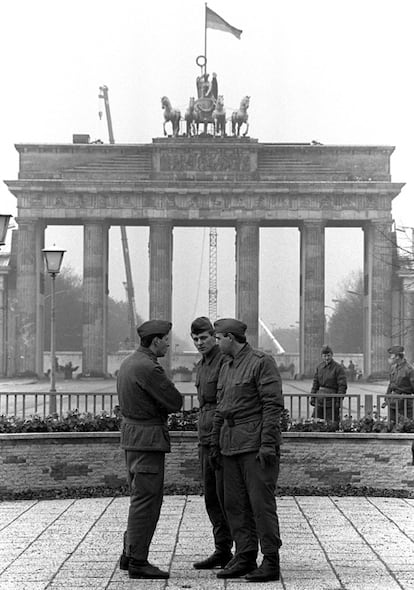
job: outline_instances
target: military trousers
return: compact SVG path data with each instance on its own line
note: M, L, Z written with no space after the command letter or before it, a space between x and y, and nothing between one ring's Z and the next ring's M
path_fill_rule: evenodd
M206 510L213 528L213 533L215 545L215 550L221 553L230 553L233 543L230 530L224 510L224 497L223 470L213 470L209 461L209 448L200 444L199 453L200 463L204 490L204 494Z
M224 494L224 505L232 536L236 545L236 555L242 558L243 554L258 552L258 540L264 557L276 554L281 544L280 532L275 497L276 484L279 471L280 455L276 456L276 465L261 467L256 451L230 456L223 456Z
M165 462L165 453L157 451L151 452L125 450L128 481L130 489L130 502L126 532L124 536L124 551L128 556L140 561L147 561L149 548L158 522L163 499L163 493Z

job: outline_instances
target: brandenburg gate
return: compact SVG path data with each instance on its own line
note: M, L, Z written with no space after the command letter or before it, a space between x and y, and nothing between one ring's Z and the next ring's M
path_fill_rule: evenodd
M43 374L44 286L42 250L46 225L82 225L84 234L83 289L83 373L105 374L107 369L106 347L108 276L108 230L111 225L149 226L150 298L148 317L171 319L173 239L173 226L234 227L236 232L236 316L248 323L250 344L257 345L259 318L259 227L297 227L300 233L300 373L309 377L318 361L325 331L324 271L325 227L361 227L364 232L364 365L366 375L384 369L387 349L391 342L392 217L391 204L404 185L391 182L390 160L394 147L260 143L253 138L196 136L155 139L150 144L134 145L67 144L63 145L21 144L16 146L20 157L19 179L5 182L17 199L18 213L16 296L16 371ZM131 259L142 257L145 253L134 252Z

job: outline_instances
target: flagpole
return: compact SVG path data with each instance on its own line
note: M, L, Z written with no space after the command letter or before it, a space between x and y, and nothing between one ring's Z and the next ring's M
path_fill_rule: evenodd
M207 2L205 2L205 24L204 43L204 53L205 59L204 70L204 74L206 74L207 68Z

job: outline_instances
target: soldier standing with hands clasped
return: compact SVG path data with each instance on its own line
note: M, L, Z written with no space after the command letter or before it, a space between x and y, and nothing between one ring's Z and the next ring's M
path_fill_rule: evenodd
M311 390L311 405L315 405L315 409L314 413L315 417L326 420L331 420L339 423L341 402L347 391L347 382L345 370L340 364L333 360L333 351L330 346L324 345L321 350L322 362L316 367ZM339 394L343 397L326 397L328 394Z
M182 405L181 394L167 377L164 370L158 362L158 358L165 356L169 346L168 337L172 324L163 320L149 320L137 328L141 341L140 347L123 361L120 367L117 380L117 389L121 411L123 418L121 430L121 446L124 450L130 491L130 504L128 516L127 529L124 535L124 548L120 560L120 568L128 571L130 578L165 579L169 577L169 573L161 570L148 562L149 547L159 518L163 497L165 453L170 452L170 441L167 423L168 413L178 411Z
M236 319L219 319L214 324L217 341L222 353L229 355L229 360L225 361L219 375L218 390L218 404L214 420L210 458L217 468L223 468L225 509L236 548L235 557L216 576L221 579L236 578L244 575L248 582L263 582L280 579L279 550L281 543L275 496L276 484L279 471L281 435L280 430L280 419L283 408L282 386L280 375L273 357L250 347L245 336L247 325ZM257 568L258 540L263 554L262 564Z
M214 470L209 461L209 455L214 414L217 406L217 388L218 376L225 357L220 351L216 341L214 329L208 317L198 317L191 323L191 336L195 346L202 355L201 359L197 364L196 382L200 411L198 424L199 446L199 454L202 476L206 509L213 528L215 548L214 553L205 559L193 564L195 569L212 569L218 567L225 567L232 557L231 549L233 542L224 510L223 470Z

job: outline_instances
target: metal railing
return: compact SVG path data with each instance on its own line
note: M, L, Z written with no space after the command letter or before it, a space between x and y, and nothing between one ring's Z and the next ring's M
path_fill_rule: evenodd
M400 419L414 419L414 396L408 395L391 395L379 394L375 396L371 394L348 394L344 397L337 394L333 394L312 396L306 393L289 393L284 395L284 407L288 410L290 418L295 421L308 420L315 417L325 420L334 420L334 406L337 398L339 403L339 419L350 418L358 420L365 416L375 413L378 418L396 422L396 416ZM118 397L116 393L101 393L79 392L74 393L28 392L0 392L0 415L13 416L25 419L33 415L37 415L44 418L49 415L50 401L52 395L56 403L56 413L61 416L70 411L88 412L95 415L104 412L111 414L118 403ZM190 410L198 407L197 393L183 393L183 410ZM313 398L316 405L310 404ZM319 406L319 412L314 411Z
M6 392L0 392L0 415L13 416L24 419L34 415L44 418L50 414L50 407L56 407L56 414L62 416L67 412L77 410L80 412L88 412L94 415L99 414L104 411L110 414L118 403L118 397L116 393L82 393L38 392L34 393L30 392L16 392L12 393ZM51 399L55 401L55 405L51 403Z
M295 421L309 420L313 418L318 418L322 420L335 421L350 417L357 419L361 419L361 413L366 414L360 411L365 409L365 404L361 402L363 397L359 394L347 394L345 397L337 394L323 394L312 395L304 393L283 394L284 400L284 407L288 410L290 418Z
M389 395L383 394L378 394L376 397L377 416L380 418L388 417L388 421L398 422L400 420L414 419L414 395L408 394L393 394Z

